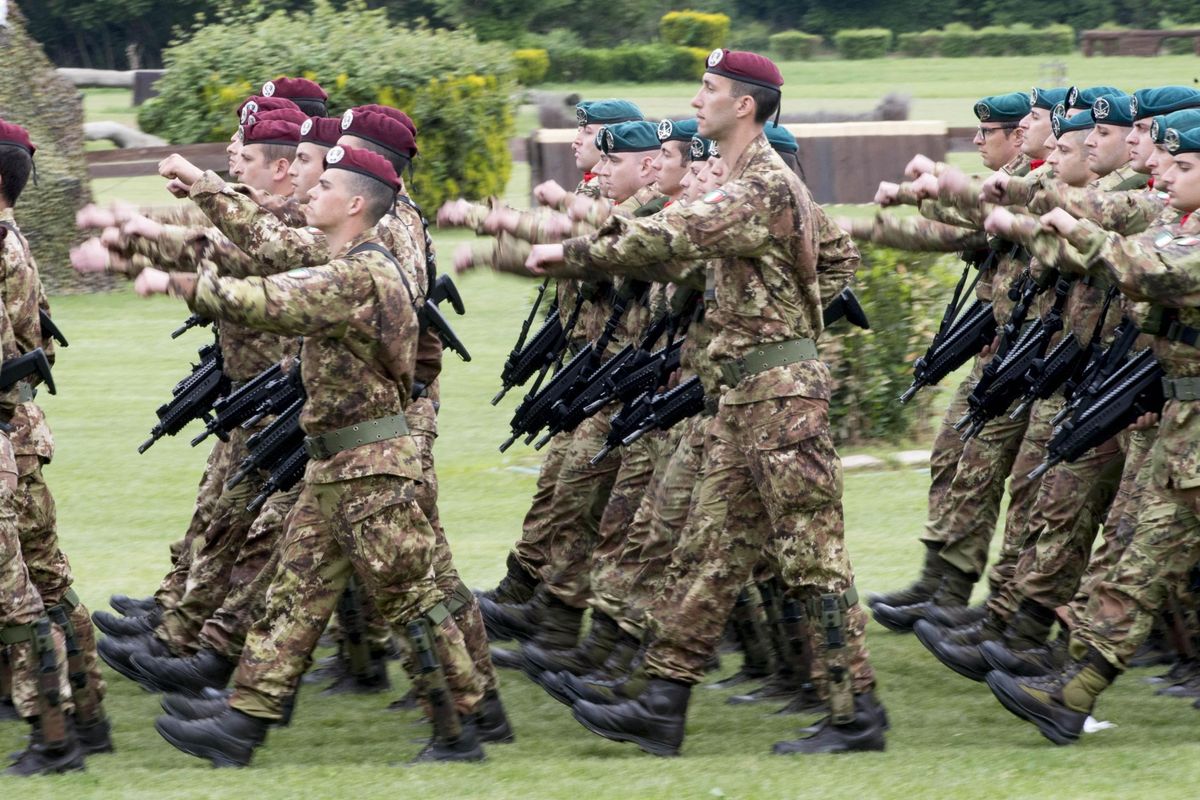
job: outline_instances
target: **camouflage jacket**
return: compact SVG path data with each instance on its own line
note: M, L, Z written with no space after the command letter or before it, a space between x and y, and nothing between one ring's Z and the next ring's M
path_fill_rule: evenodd
M1043 214L1055 208L1062 208L1078 218L1091 219L1107 229L1126 235L1132 235L1142 231L1155 222L1166 206L1166 194L1147 188L1105 190L1099 186L1071 187L1051 178L1044 176L1034 180L1013 178L1006 189L1005 203L1022 205L1035 214Z
M641 219L612 218L593 237L572 239L565 243L566 268L591 268L653 280L696 283L697 273L703 269L706 291L706 317L715 331L707 350L716 363L737 359L756 346L806 337L816 339L822 331L822 310L817 271L819 232L811 209L814 203L807 189L761 135L752 141L734 164L724 185L693 205L668 207L662 213ZM829 399L829 373L823 362L800 361L782 370L774 369L746 378L722 397L724 403L753 402L772 397L797 395Z
M352 240L338 256L325 265L300 268L272 276L241 279L220 277L208 269L198 274L172 273L172 292L184 298L196 313L236 322L284 336L304 336L299 363L307 397L300 423L307 435L320 435L357 423L402 413L410 397L414 374L418 323L407 289L391 261L378 252L366 251L350 254L355 245L382 241L373 229ZM311 462L305 479L311 482L328 482L384 473L418 480L421 475L420 457L413 438L408 435L343 451L327 459Z
M5 360L41 347L52 364L55 354L53 341L42 336L40 311L49 308L37 265L27 242L16 226L13 210L0 210L0 222L17 230L13 234L5 227L0 230L4 234L0 256L0 289L3 293L5 328L11 336L3 340ZM9 436L16 456L37 456L49 462L54 452L54 442L43 411L35 401L18 402L18 390L14 388L0 398L0 414L15 428ZM38 380L25 380L33 386Z

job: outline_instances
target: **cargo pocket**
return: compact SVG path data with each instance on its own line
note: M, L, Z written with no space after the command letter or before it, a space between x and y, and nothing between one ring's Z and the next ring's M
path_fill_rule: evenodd
M746 454L765 506L774 517L815 509L840 501L842 493L841 463L832 442L828 420L828 405L827 401L797 396L765 400L746 407L751 418L746 426L751 442Z

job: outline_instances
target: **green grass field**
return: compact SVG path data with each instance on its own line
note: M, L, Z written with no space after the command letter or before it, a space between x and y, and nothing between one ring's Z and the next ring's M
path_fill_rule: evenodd
M870 645L893 726L885 754L805 759L769 756L770 746L810 720L772 716L769 708L727 706L724 692L696 689L682 758L663 761L587 734L560 705L518 673L503 673L503 692L517 732L517 744L491 747L486 765L403 768L424 732L413 716L383 710L391 696L329 698L306 686L292 728L275 731L248 771L217 771L170 748L151 728L158 700L112 672L108 701L119 753L91 759L86 774L5 785L4 798L226 798L246 793L259 798L387 798L428 793L453 798L1025 798L1194 798L1200 774L1197 713L1187 702L1155 697L1134 672L1105 695L1097 714L1118 724L1067 749L1055 748L1002 709L987 690L940 667L914 638L890 634L872 623ZM43 397L59 450L46 475L58 500L60 528L82 598L93 608L104 608L110 592L149 593L167 566L167 546L186 526L204 455L181 437L160 442L141 457L136 452L164 398L208 335L197 331L173 342L167 335L187 311L171 300L143 301L126 292L55 299L55 315L73 344L58 357L58 397ZM539 457L526 447L498 453L518 391L495 409L487 402L497 387L499 370L533 294L531 283L476 273L459 280L469 315L453 322L475 357L468 365L448 356L438 447L442 515L461 571L470 586L495 585L532 491ZM971 103L980 95L1047 84L1048 57L1015 59L832 61L785 64L785 107L867 109L888 90L906 91L914 97L914 116L969 125ZM922 469L846 475L847 536L863 592L891 588L911 580L919 556L915 539L924 518L928 476ZM1121 59L1066 57L1067 83L1113 83L1127 88L1162 83L1190 83L1197 71L1195 58ZM692 84L567 86L588 96L628 95L653 116L686 111ZM144 203L169 202L157 178L95 182L96 197ZM89 120L130 113L117 92L87 92ZM20 746L23 726L0 726L0 753ZM527 196L526 177L517 173L507 195L518 203ZM436 235L444 257L461 235ZM405 687L398 669L392 668L397 694ZM722 675L736 669L736 658L726 658Z

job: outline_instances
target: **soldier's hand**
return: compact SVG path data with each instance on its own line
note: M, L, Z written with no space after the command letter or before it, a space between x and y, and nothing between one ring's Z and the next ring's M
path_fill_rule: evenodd
M547 237L557 239L561 239L569 237L574 229L574 224L568 216L556 213L547 217L542 224L542 230Z
M167 191L177 198L189 198L191 185L184 182L177 178L172 178L166 185Z
M1140 416L1131 424L1126 429L1130 431L1137 431L1146 430L1159 424L1160 419L1160 415L1156 413L1148 413Z
M853 234L854 225L853 218L846 216L836 216L833 219L835 225L843 231L849 234Z
M939 192L939 196L950 196L964 192L969 188L970 180L965 173L956 168L951 167L946 169L937 178Z
M437 212L437 223L439 227L459 227L465 225L471 204L464 199L446 201Z
M936 199L939 195L939 189L938 178L931 172L921 175L910 183L911 190L916 197L921 200L926 199Z
M184 157L176 153L165 158L158 164L158 171L161 176L168 179L178 179L189 186L197 181L202 176L203 172Z
M553 264L560 263L564 260L564 250L562 244L534 244L524 266L533 274L540 275L545 274L545 267Z
M598 201L583 195L576 195L567 205L567 216L572 220L582 220L586 218L593 207Z
M553 180L548 180L534 187L533 194L535 199L542 205L555 206L559 205L568 193L563 187Z
M982 348L978 356L982 360L986 360L998 350L1000 342L999 336L997 334L990 344Z
M71 249L70 254L70 259L73 269L82 274L105 272L110 260L110 251L96 236L88 239L81 244Z
M879 205L885 207L891 206L897 204L897 197L899 190L899 184L892 182L885 181L880 183L874 198L874 202Z
M98 237L101 244L110 249L121 249L124 238L120 228L114 226L105 228Z
M117 224L114 215L110 210L89 203L77 211L76 218L76 224L79 229L102 228Z
M1005 207L995 207L984 220L984 230L988 233L1003 236L1007 236L1011 233L1017 217Z
M1004 200L1010 176L1006 173L1002 171L997 171L987 178L983 183L981 188L980 197L982 201L992 203L1000 203Z
M141 296L146 297L156 294L166 294L169 288L170 278L169 274L156 268L149 267L142 270L135 280L134 289Z
M922 175L933 173L936 166L935 162L926 156L919 154L914 156L906 166L904 172L905 176L911 179L915 179Z
M147 239L158 239L161 235L163 231L163 225L143 215L137 215L132 217L121 226L121 231L126 234L140 236Z
M475 262L474 253L472 245L468 243L463 243L456 246L453 256L453 265L456 273L461 274L474 269L477 266Z
M490 211L483 223L483 228L486 233L494 235L504 231L511 231L516 225L519 219L518 214L510 209L502 208L497 208Z
M1066 236L1072 233L1078 224L1078 220L1068 212L1061 208L1055 208L1040 217L1043 228L1054 231L1062 236Z

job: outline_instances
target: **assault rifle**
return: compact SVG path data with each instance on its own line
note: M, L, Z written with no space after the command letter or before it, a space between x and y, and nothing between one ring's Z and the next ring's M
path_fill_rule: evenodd
M273 493L289 491L303 476L309 460L309 456L302 439L300 445L274 467L267 479L263 484L263 489L247 506L247 511L256 512L262 507Z
M247 439L247 454L234 474L226 483L226 488L233 488L253 472L260 470L272 471L286 461L298 448L303 446L305 436L299 425L300 414L306 399L302 397L296 400L261 431Z
M191 441L192 447L197 445L211 435L215 433L221 441L228 441L229 433L255 415L257 408L275 392L271 382L283 373L280 364L274 364L257 376L218 400L213 406L213 415L208 419L204 430Z
M299 399L304 399L305 394L301 378L300 366L297 362L289 372L277 375L264 388L263 397L251 416L242 423L243 428L249 429L255 426L265 417L279 414L290 408Z
M44 309L39 309L39 318L41 334L43 340L51 338L55 340L61 346L65 348L70 346L64 335L50 316Z
M869 320L855 293L847 286L823 309L823 324L825 328L844 318L851 324L865 330L870 330Z
M994 339L996 328L992 306L977 299L967 304L980 273L989 269L997 257L996 251L990 251L983 260L964 257L965 264L963 272L940 322L938 330L925 353L914 362L914 375L911 386L898 398L901 404L909 402L922 387L934 385L966 363ZM977 271L976 276L967 287L967 278L973 266Z
M705 403L705 395L698 376L693 376L668 391L656 394L645 392L614 415L603 447L589 462L595 466L619 446L632 444L648 432L654 430L667 430L679 422L703 411Z
M193 419L203 419L207 422L215 402L229 391L230 382L223 372L223 360L218 344L209 344L199 350L200 361L192 366L192 372L174 387L171 400L159 407L156 412L159 421L152 429L150 438L139 446L138 453L143 453L164 435L174 436Z
M968 400L970 423L961 439L965 441L977 434L987 422L1005 413L1015 400L1022 396L1027 385L1026 376L1035 361L1045 355L1051 338L1063 328L1063 312L1073 281L1059 278L1055 286L1055 301L1053 307L1041 318L1028 327L1002 360L988 388L982 393L973 391Z
M541 368L548 352L557 352L559 340L562 334L562 325L557 313L558 309L557 302L553 300L548 310L543 325L535 335L528 348L525 347L527 336L550 282L550 278L546 278L537 290L537 295L528 316L523 323L517 341L506 359L501 375L502 387L498 394L493 397L491 405L496 405L511 388L522 384Z
M1081 371L1077 379L1073 377L1064 387L1064 393L1069 403L1052 419L1052 424L1057 426L1070 417L1080 405L1091 400L1101 389L1105 383L1124 363L1140 333L1140 327L1126 316L1118 325L1114 333L1113 341L1108 348L1097 353Z
M6 391L12 388L19 381L31 375L36 374L43 380L50 394L56 394L56 389L48 359L43 349L39 347L29 352L5 361L0 366L0 391Z
M471 362L471 355L442 313L438 304L448 299L458 316L465 315L465 308L461 296L449 275L443 274L436 279L418 314L422 331L432 329L440 339L444 347L457 353L463 361Z
M1055 431L1048 445L1046 459L1028 475L1031 480L1039 477L1058 463L1073 461L1118 433L1144 414L1160 413L1165 403L1163 384L1164 372L1151 351L1147 349L1132 356L1104 382L1102 389L1087 402L1080 405L1071 418Z
M194 313L186 318L182 325L176 329L171 334L172 339L177 338L189 330L195 327L202 327L211 325L213 321Z

